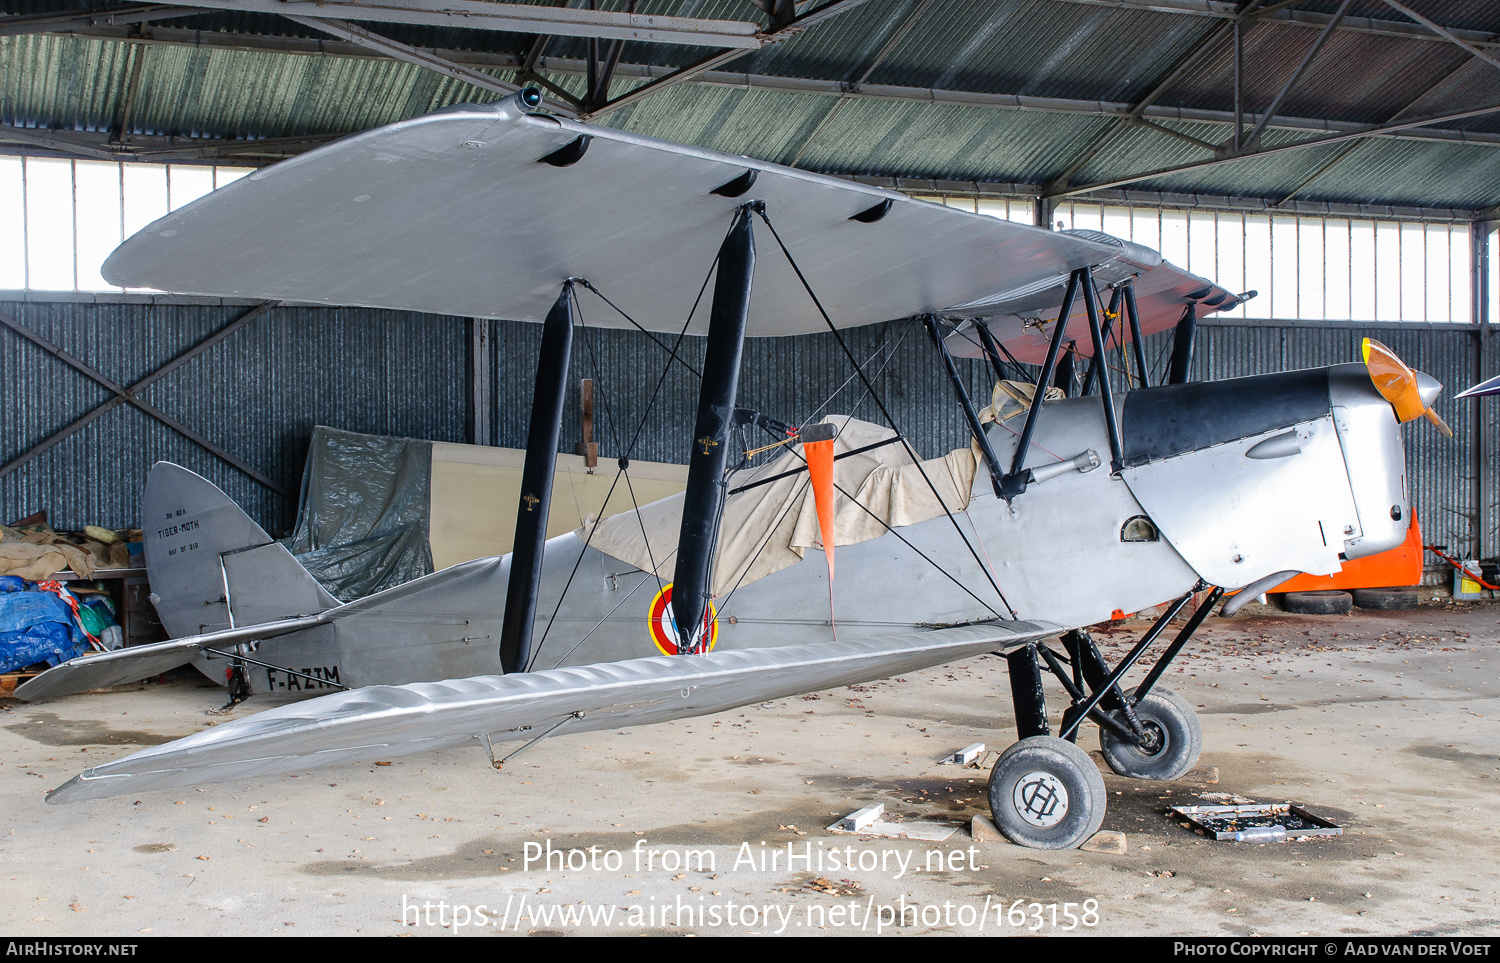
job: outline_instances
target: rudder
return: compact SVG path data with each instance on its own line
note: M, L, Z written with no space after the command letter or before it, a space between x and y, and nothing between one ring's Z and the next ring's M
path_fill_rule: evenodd
M148 476L142 505L145 557L153 593L153 603L168 634L174 638L322 612L338 604L293 556L252 520L225 493L202 476L174 464L159 461Z

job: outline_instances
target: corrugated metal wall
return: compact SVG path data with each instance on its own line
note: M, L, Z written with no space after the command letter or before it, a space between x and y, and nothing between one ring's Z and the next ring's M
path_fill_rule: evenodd
M280 307L269 312L144 390L142 397L279 484L291 498L277 494L134 406L120 405L0 480L0 519L7 522L45 508L56 526L75 529L89 523L118 528L139 525L139 496L150 468L158 459L176 462L213 480L273 534L291 527L307 442L314 424L328 424L357 431L451 441L465 440L465 321L385 311ZM26 301L0 303L0 311L118 383L127 387L246 311L248 306ZM7 329L0 330L0 463L6 463L114 397L106 388Z
M156 460L176 461L216 482L273 534L291 528L307 440L314 425L444 441L466 441L468 336L462 319L373 310L281 307L271 311L144 391L145 398L280 484L291 497L272 491L131 405L121 405L0 481L0 522L46 508L58 527L135 526L145 474ZM1500 420L1494 401L1453 401L1453 393L1498 371L1493 345L1481 354L1476 332L1456 327L1288 323L1207 323L1200 328L1193 376L1214 379L1358 360L1360 338L1373 335L1449 387L1437 409L1457 432L1449 441L1423 422L1405 429L1412 490L1427 539L1469 554L1495 555L1500 519L1493 465L1500 448ZM634 459L684 463L697 392L696 377L640 332L589 327L609 310L583 295L583 322L574 343L573 377L596 379L596 441L607 464L628 449ZM0 301L0 311L127 386L249 309L245 305ZM967 431L923 327L901 321L844 332L849 350L866 368L897 424L927 457L967 443ZM883 421L833 336L750 340L740 388L741 403L792 423L850 410L871 421ZM8 462L111 398L107 390L7 329L0 331L0 464ZM490 342L495 443L523 448L541 327L499 321ZM978 404L988 401L989 375L983 364L958 361ZM576 393L571 395L564 422L563 449L580 440ZM701 364L703 339L688 338L678 354L695 368ZM1169 333L1148 339L1147 358L1163 366Z

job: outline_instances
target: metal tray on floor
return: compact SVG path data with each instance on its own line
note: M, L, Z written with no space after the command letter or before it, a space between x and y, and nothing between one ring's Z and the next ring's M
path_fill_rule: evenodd
M1190 828L1220 841L1269 842L1297 839L1341 836L1342 828L1291 803L1279 803L1209 806L1173 806L1168 810Z

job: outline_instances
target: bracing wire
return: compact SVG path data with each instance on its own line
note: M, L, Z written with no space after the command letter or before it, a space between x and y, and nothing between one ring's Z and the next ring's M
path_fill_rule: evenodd
M766 224L827 326L846 357L855 368L888 424L902 439L902 443L928 487L941 506L959 536L1012 618L1016 618L1014 610L1009 604L994 577L960 527L925 470L921 466L921 460L905 438L878 393L853 356L844 340L763 208L758 208L756 212Z

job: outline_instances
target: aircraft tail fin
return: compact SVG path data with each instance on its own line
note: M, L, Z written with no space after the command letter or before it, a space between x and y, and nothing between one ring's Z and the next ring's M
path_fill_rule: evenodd
M168 634L175 638L320 613L339 604L283 546L273 540L220 489L196 473L162 461L152 468L144 493L142 511L146 562L153 593L152 600Z

